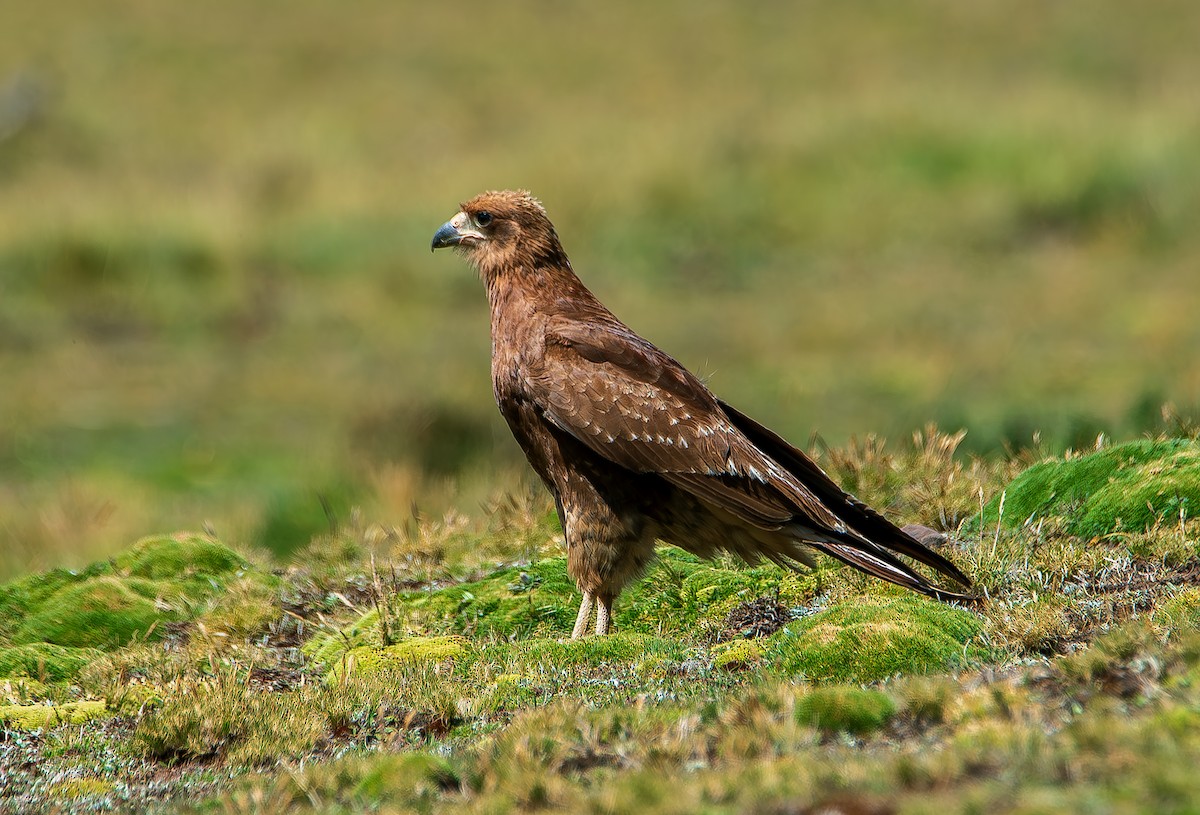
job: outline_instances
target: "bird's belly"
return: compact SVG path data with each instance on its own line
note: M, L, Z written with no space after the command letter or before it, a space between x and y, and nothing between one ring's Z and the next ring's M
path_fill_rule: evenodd
M594 592L601 596L615 597L623 587L642 573L653 558L655 541L660 533L653 512L648 511L648 505L653 503L657 479L626 472L617 478L591 478L577 471L559 485L559 496L563 509L568 556L568 570L582 590Z

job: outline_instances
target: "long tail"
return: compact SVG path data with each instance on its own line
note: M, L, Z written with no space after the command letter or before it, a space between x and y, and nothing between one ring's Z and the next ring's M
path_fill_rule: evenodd
M931 568L965 588L971 588L971 580L948 559L923 545L871 508L840 488L815 462L775 433L722 401L721 406L735 426L765 453L789 471L828 508L854 531L850 534L825 529L818 535L807 535L800 529L796 534L829 555L869 574L937 599L969 603L980 602L980 596L940 589L895 556L904 555Z
M982 598L978 595L946 590L933 584L882 546L847 533L843 540L835 542L822 541L809 544L833 557L873 576L942 601L954 601L971 604L980 602ZM969 582L962 585L969 587Z

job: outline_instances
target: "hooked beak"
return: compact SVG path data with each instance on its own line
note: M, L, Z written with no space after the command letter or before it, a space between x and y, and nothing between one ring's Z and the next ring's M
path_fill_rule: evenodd
M485 239L484 235L471 227L470 220L466 213L460 211L450 220L441 226L434 235L431 244L431 251L441 248L456 246L465 243L481 241Z

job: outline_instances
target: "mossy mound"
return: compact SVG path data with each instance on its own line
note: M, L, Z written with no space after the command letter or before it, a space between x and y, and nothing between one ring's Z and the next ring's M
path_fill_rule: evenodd
M820 681L864 682L877 681L896 674L921 674L949 670L961 665L970 652L970 644L983 628L980 620L968 611L916 596L892 596L862 600L837 606L792 623L769 638L766 651L775 672Z
M248 567L246 560L228 547L206 536L193 533L180 533L169 536L155 536L142 539L112 560L115 573L155 580L168 579L178 581L197 579L219 578Z
M38 642L8 647L0 647L0 677L25 676L47 682L59 682L71 679L85 666L100 656L102 652L96 649L66 647L43 642Z
M46 600L37 610L30 614L12 636L15 643L48 643L77 648L114 648L129 642L135 637L149 635L163 616L156 605L153 582L123 580L114 576L104 576L86 580L78 584L66 587Z
M16 705L0 706L0 720L6 727L22 730L41 730L67 724L75 725L105 715L107 709L104 701L80 701L54 705Z
M846 732L860 736L882 729L895 716L896 706L890 697L880 691L844 686L831 686L813 690L797 700L795 714L797 722L817 728L826 733Z
M758 641L747 639L739 639L714 646L711 652L714 667L732 671L743 670L762 661L764 653L762 645Z
M0 587L0 645L50 645L84 649L115 649L139 638L155 639L165 633L165 624L194 617L214 597L224 593L227 583L236 578L251 579L265 586L273 586L276 578L250 569L244 558L219 542L198 533L183 533L145 538L110 560L97 562L78 572L60 569L29 576ZM63 664L67 652L49 650L49 655ZM67 678L81 667L75 663L68 672L55 678Z
M805 605L817 592L818 577L815 572L797 572L769 564L748 568L741 563L724 565L721 561L706 561L674 547L661 547L646 576L622 594L614 614L618 629L650 633L718 630L730 612L739 605L766 596L777 596L784 606Z
M450 636L412 637L398 643L384 647L363 646L351 649L338 661L330 667L326 677L335 680L347 673L351 676L372 674L406 668L416 665L450 662L468 657L472 650L470 643L462 637Z
M480 580L436 590L406 593L397 596L392 613L405 626L430 633L510 640L522 640L562 636L571 630L581 597L566 569L566 558L552 558L523 567L504 568ZM817 580L813 574L796 573L773 565L724 567L701 559L673 547L662 547L646 576L623 591L614 611L614 625L618 631L651 634L718 629L732 608L761 596L776 595L787 605L802 605L816 593ZM354 646L378 644L378 614L371 610L349 629L316 637L305 650L312 657L327 662Z
M479 660L493 666L498 666L515 675L581 667L593 668L609 664L629 667L636 674L669 661L684 659L686 649L678 642L635 632L617 632L601 637L591 636L576 640L540 639L511 643L498 643L484 647Z
M578 595L572 580L567 576L565 558L553 558L522 567L501 569L483 579L430 592L416 592L402 595L397 613L433 632L508 639L543 636L569 629L573 621Z
M20 578L0 587L0 643L10 643L14 632L30 614L41 608L44 603L58 591L105 572L108 563L97 563L78 573L62 569L57 569Z
M1163 522L1173 523L1200 515L1200 442L1176 439L1172 440L1141 440L1121 444L1084 456L1042 462L1024 471L1003 491L1003 517L999 517L1001 496L996 496L982 511L983 529L994 528L997 522L1010 529L1046 518L1062 518L1067 532L1087 539L1119 532L1143 531Z

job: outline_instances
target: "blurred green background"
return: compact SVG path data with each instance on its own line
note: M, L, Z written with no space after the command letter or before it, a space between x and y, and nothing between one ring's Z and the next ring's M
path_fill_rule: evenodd
M1164 401L1186 412L1200 401L1200 47L1200 4L1187 0L1068 2L665 2L436 4L283 0L194 3L7 0L0 8L0 577L37 566L78 563L144 534L207 523L221 536L287 552L359 507L371 523L402 524L415 504L433 513L518 486L525 470L491 402L485 296L472 272L452 254L430 256L429 237L462 200L486 188L529 187L545 202L581 277L630 325L707 378L713 390L804 446L815 431L833 445L869 431L900 439L927 421L970 429L965 447L980 454L1027 443L1036 429L1055 447L1157 430Z

